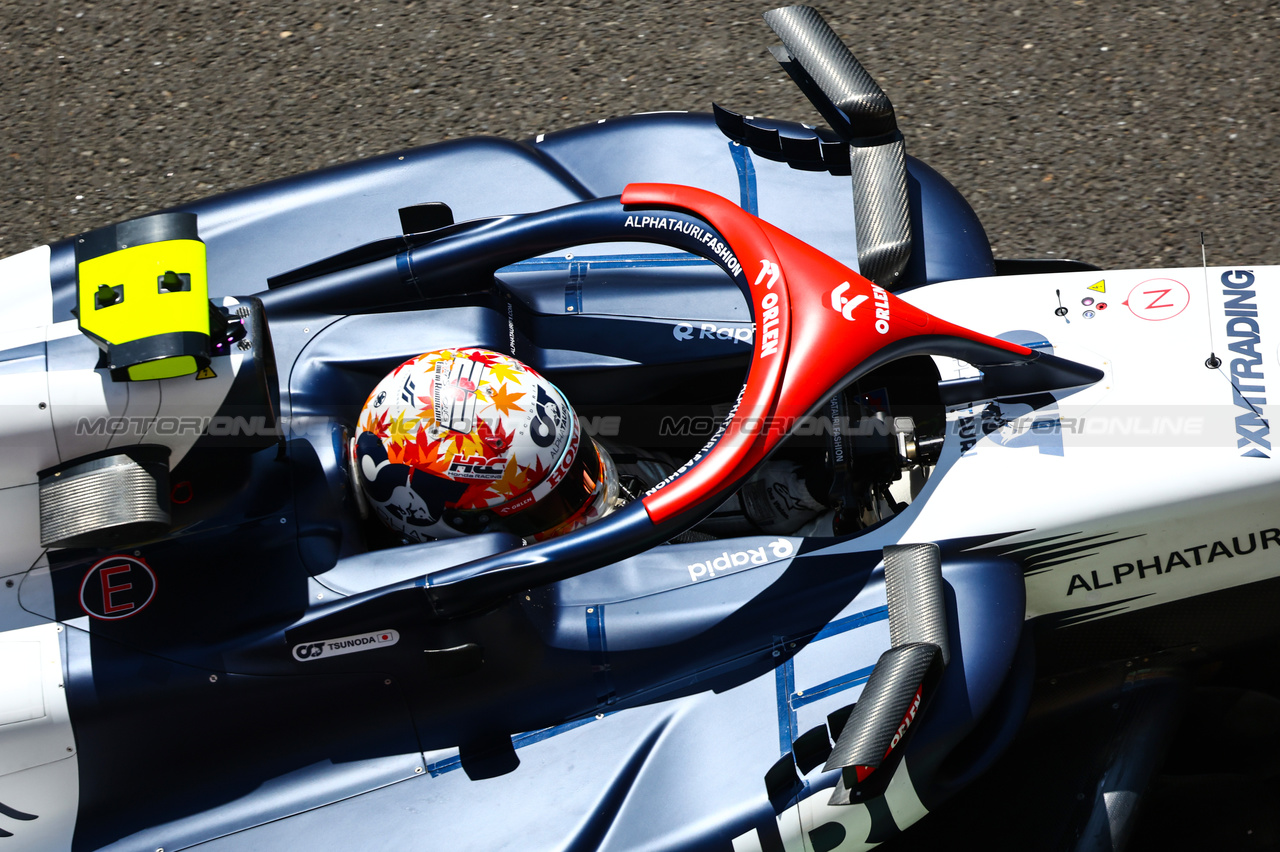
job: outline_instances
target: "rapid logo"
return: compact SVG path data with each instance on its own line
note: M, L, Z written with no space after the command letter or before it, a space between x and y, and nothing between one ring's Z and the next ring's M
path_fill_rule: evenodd
M761 565L773 560L786 558L794 552L794 546L792 542L782 537L764 545L746 550L731 552L725 551L715 558L702 562L697 562L687 566L691 580L695 582L704 578L709 578L751 565ZM766 553L767 546L771 553Z
M395 645L399 639L399 633L393 629L377 632L343 637L316 642L296 644L291 652L297 661L313 661L319 659L343 655Z
M129 617L140 612L151 602L156 590L156 581L154 573L141 559L122 555L114 555L98 561L88 571L82 581L80 589L80 602L83 610L92 617L105 620L115 620Z
M749 327L718 326L708 322L698 323L696 337L700 340L718 339L732 341L736 343L745 343L749 345L753 342L753 329ZM686 341L695 338L695 326L687 322L681 322L672 327L673 337L679 341Z
M1244 457L1269 458L1267 451L1271 450L1269 439L1269 423L1262 417L1260 406L1266 405L1262 358L1257 348L1260 344L1260 329L1257 305L1253 300L1257 294L1251 288L1255 280L1254 274L1246 270L1228 270L1220 276L1225 298L1226 334L1230 338L1229 349L1238 356L1230 361L1230 376L1233 387L1233 402L1243 412L1236 416L1235 423L1238 440L1237 445Z

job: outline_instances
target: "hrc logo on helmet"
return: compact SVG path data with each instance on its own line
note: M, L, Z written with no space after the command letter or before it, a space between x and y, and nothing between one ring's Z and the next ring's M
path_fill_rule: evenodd
M551 446L555 441L560 427L564 418L563 406L556 401L547 391L545 387L540 384L537 388L535 404L535 415L530 424L530 436L535 444L544 448Z

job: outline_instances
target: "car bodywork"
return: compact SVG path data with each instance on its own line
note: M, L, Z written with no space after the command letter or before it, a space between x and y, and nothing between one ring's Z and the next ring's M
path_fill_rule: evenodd
M0 842L36 849L316 848L722 849L859 849L887 840L974 782L1016 737L1036 681L1130 661L1213 655L1265 636L1277 586L1271 548L1279 547L1261 351L1272 267L1099 271L1071 263L1015 277L995 262L974 212L938 173L907 157L901 172L911 236L890 274L869 269L867 193L854 192L816 130L718 113L633 116L518 142L470 139L377 158L187 205L206 251L208 297L226 319L218 349L198 373L147 381L116 381L99 345L81 332L77 237L0 261L0 285L11 308L0 368L6 401L0 663L8 689L0 727ZM687 468L604 520L556 540L528 545L504 533L389 547L362 513L348 454L350 432L369 388L406 357L444 346L481 346L513 354L556 382L601 437L687 448ZM886 433L840 434L833 399L866 379L885 407L939 423L937 450L901 500L872 493L880 519L848 529L681 540L782 446L800 444L808 421L827 416L810 445L833 466L884 457ZM49 545L55 478L101 458L143 468L154 462L140 448L160 452L167 520L159 535L105 534ZM1164 707L1165 669L1143 664L1147 677L1085 692ZM1115 764L1149 775L1173 717L1150 712L1154 740ZM881 737L892 745L873 765L852 759ZM900 145L896 130L873 124L867 136ZM1115 798L1102 780L1090 820ZM70 506L111 509L111 492ZM830 83L796 71L809 95Z

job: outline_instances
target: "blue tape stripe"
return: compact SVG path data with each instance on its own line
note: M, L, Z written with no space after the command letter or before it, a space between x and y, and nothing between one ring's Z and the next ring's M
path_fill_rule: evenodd
M845 617L832 622L817 633L812 641L819 641L857 628L869 624L888 619L888 606L881 606Z
M793 695L790 702L793 708L802 707L834 694L866 682L874 668L873 665L824 682L806 690L803 696Z
M598 719L594 715L560 725L531 732L526 732L512 737L514 748L520 748L537 743L580 727Z
M794 666L790 658L775 668L775 677L778 713L780 754L785 754L791 751L797 724L796 716L790 700L794 690Z
M418 287L417 279L413 269L412 262L409 251L397 253L396 258L398 276L401 280L411 284L416 288Z
M513 747L517 749L534 744L598 720L596 716L590 716L560 725L512 736ZM461 768L461 756L453 756L432 764L428 764L426 768L430 775L434 777Z
M598 705L602 707L615 701L616 697L612 682L611 665L608 658L604 618L604 606L598 605L586 609L586 628L592 679L595 687Z
M695 266L716 265L711 261L690 253L676 252L647 254L578 256L573 259L550 257L531 258L500 268L497 273L505 271L558 270L567 270L577 264L583 264L592 269L637 268L675 266Z
M740 193L740 208L753 215L758 215L758 207L756 193L756 177L749 148L734 142L729 142L728 145L738 173Z
M589 265L587 262L576 260L571 263L569 270L569 279L565 289L565 313L582 313L582 289Z

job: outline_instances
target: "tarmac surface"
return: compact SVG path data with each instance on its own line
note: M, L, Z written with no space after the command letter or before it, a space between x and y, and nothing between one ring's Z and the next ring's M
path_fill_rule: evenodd
M717 0L686 4L610 0L510 1L250 0L72 2L68 0L0 0L0 256L172 205L337 163L475 134L523 138L612 116L671 109L709 111L713 100L737 111L813 123L821 120L766 51L776 40L759 16L769 6ZM976 209L1000 257L1072 257L1112 268L1198 265L1203 230L1210 264L1280 264L1280 3L1275 0L1164 0L1160 2L981 0L829 0L818 7L891 96L910 151L953 181ZM1275 848L1280 829L1272 799L1259 797L1255 814L1231 816L1233 835L1205 815L1206 848ZM1190 795L1167 794L1152 807L1165 816L1197 810L1204 788ZM1191 835L1169 838L1149 832L1145 848L1191 848ZM1260 791L1271 798L1280 787L1278 768Z
M816 123L820 119L765 50L777 41L759 17L768 6L712 0L698 4L581 0L553 4L498 2L209 0L203 3L0 0L0 255L186 201L352 159L479 133L522 138L611 116L663 109L709 110L713 100L738 111ZM1109 267L1198 265L1203 230L1211 263L1280 263L1277 144L1280 139L1280 6L1274 0L1132 3L1073 0L1050 4L1009 0L936 3L840 1L819 6L893 100L910 151L956 182L982 219L999 257L1073 257Z

